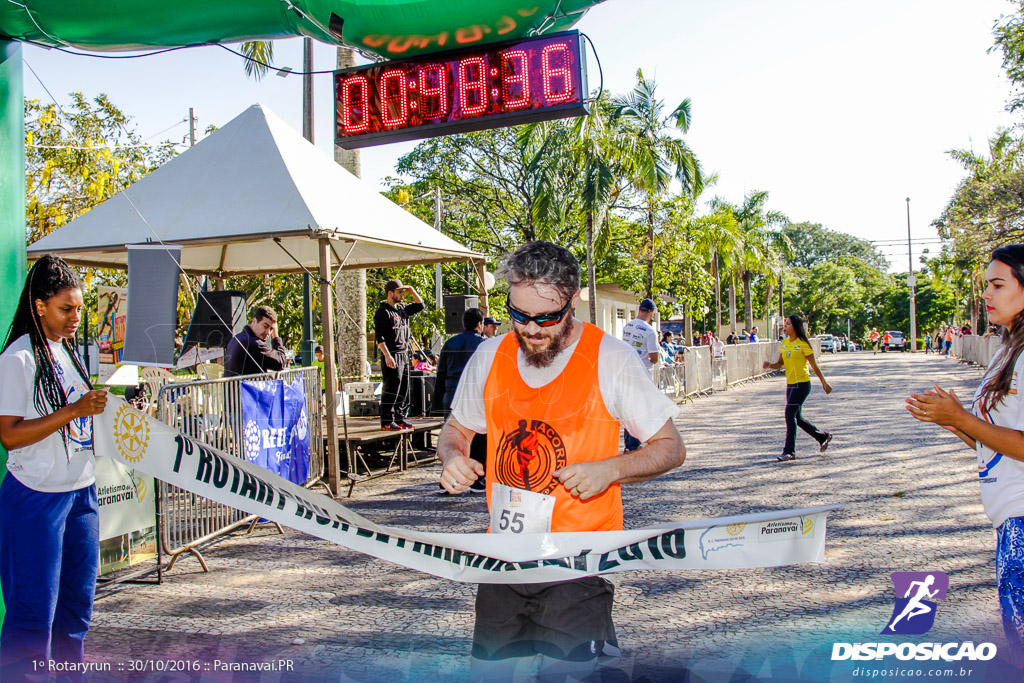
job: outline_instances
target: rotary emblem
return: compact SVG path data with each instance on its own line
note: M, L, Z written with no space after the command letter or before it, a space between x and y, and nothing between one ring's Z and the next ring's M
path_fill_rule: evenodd
M148 444L150 429L145 417L136 410L127 405L119 407L115 417L114 428L115 443L122 457L130 463L135 463L142 459Z
M742 533L745 528L746 524L744 523L735 524L727 525L726 528L727 533L731 536L737 536Z
M260 454L262 442L260 428L254 420L249 420L244 429L244 439L246 455L247 459L251 462L255 462L258 458Z

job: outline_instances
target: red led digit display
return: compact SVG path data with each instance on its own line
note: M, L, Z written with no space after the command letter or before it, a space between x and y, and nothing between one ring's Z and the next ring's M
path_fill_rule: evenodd
M346 149L586 114L586 71L578 32L567 32L547 36L402 60L397 60L335 72L336 112L336 143Z

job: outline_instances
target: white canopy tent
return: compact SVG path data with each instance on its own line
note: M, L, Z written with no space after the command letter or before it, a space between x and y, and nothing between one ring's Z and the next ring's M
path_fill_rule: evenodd
M300 271L288 252L311 271L319 266L317 241L328 237L335 261L345 268L384 267L482 258L382 196L375 188L355 177L259 103L126 190L27 248L30 260L52 252L79 266L126 268L128 243L163 242L183 245L181 264L188 273L223 275ZM276 238L288 253L273 243Z
M482 284L484 256L467 249L381 195L376 188L359 180L261 105L256 105L121 193L28 247L29 260L47 253L58 254L70 264L89 267L127 268L127 244L162 243L181 245L181 265L186 272L221 277L233 275L319 271L324 340L333 338L332 270L401 266L449 261L474 261ZM339 493L335 356L333 344L325 344L325 359L328 442L328 480L333 493Z

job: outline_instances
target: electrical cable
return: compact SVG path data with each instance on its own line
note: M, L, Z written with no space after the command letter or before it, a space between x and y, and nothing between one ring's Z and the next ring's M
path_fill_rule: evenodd
M592 101L598 101L603 93L603 68L596 50L596 47L590 37L584 33L579 34L586 39L590 43L591 49L594 55L598 68L600 80L599 91L596 97Z
M67 48L57 47L29 40L25 40L20 42L22 42L48 50L52 50L75 56L114 60L134 59L152 56L174 51L199 47L203 47L211 45L210 43L201 43L170 47L145 53L137 54L120 55L102 54L75 51Z

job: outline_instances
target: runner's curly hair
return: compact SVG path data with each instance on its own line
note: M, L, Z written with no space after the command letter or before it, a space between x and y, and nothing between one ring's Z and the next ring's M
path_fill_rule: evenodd
M533 241L525 244L507 257L495 274L499 278L506 279L510 285L542 283L554 286L567 302L580 288L580 263L571 252L563 247L544 241Z
M1015 316L1011 327L1003 327L1001 353L997 368L986 382L980 398L982 408L986 411L990 411L1008 395L1011 387L1015 365L1024 348L1024 309ZM1020 286L1024 288L1024 244L1015 244L998 248L992 252L990 261L1000 261L1009 267Z
M29 336L36 366L34 381L33 402L38 413L44 416L67 406L67 399L58 378L54 359L41 326L35 303L38 299L44 301L67 290L81 288L77 275L64 260L56 256L48 254L39 259L29 271L4 345L3 352L24 334ZM92 389L87 372L83 366L72 343L65 339L61 343L87 386ZM58 430L68 448L68 425Z

